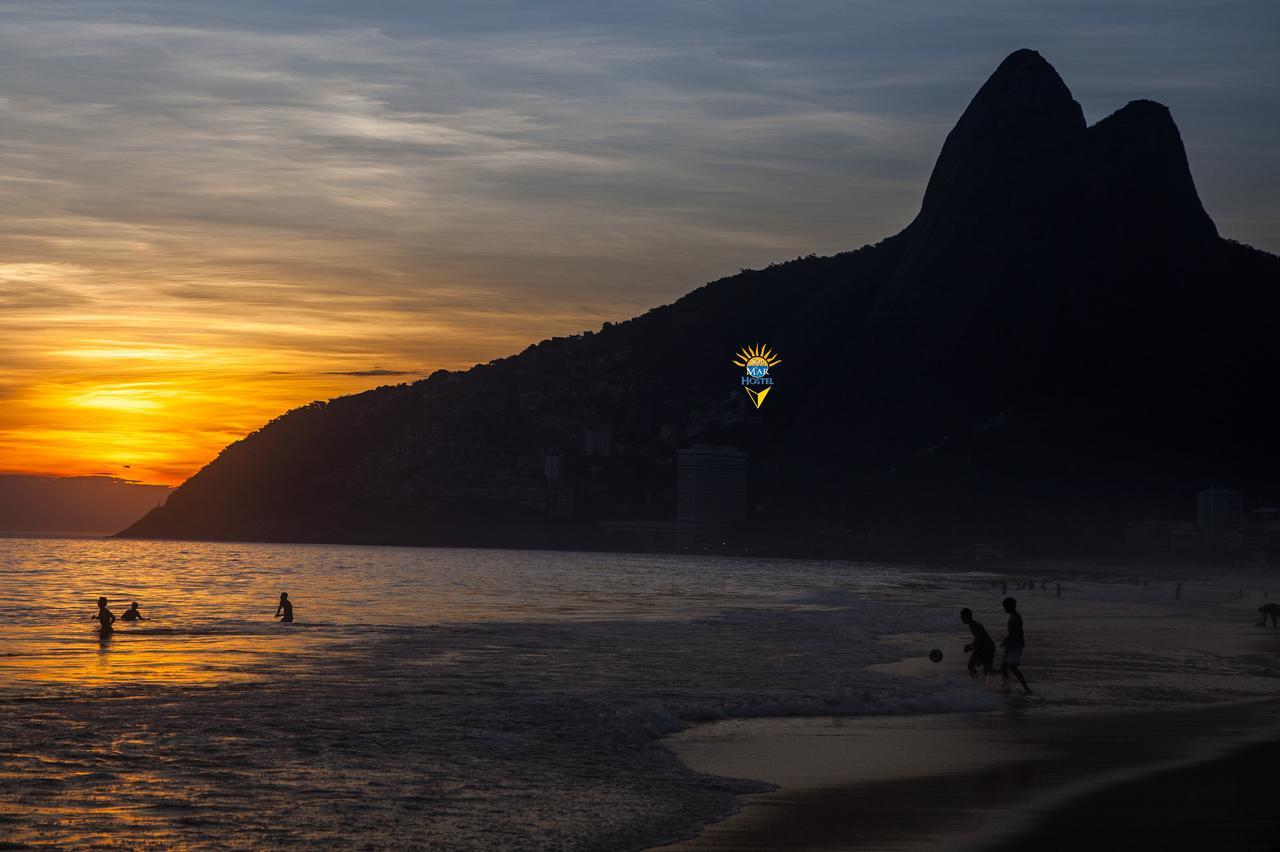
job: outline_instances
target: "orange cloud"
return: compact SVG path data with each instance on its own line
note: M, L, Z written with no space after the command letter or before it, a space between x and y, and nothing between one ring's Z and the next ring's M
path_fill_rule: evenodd
M413 310L383 310L354 297L297 294L290 304L262 304L235 298L237 287L227 297L195 303L126 284L111 286L111 274L78 266L34 263L0 268L0 364L0 472L71 476L107 473L152 484L178 484L216 456L222 448L292 407L392 382L409 381L438 367L459 368L521 348L527 340L560 330L572 319L557 315L528 317L522 322L482 311L458 311L453 326L435 325ZM202 285L215 294L228 285L213 278Z
M143 356L135 349L130 355L101 353L83 363L76 362L84 353L53 356L34 371L30 383L13 388L0 411L0 471L80 476L107 471L128 479L160 484L177 484L216 455L220 449L290 407L372 386L387 379L271 371L279 360L264 352L262 367L253 368L254 353L234 353L223 359L198 357L200 352L166 352L163 359ZM321 355L320 363L332 363Z

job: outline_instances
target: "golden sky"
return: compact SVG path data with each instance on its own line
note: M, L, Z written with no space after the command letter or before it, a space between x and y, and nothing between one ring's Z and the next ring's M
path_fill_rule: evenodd
M154 484L178 484L230 443L291 407L379 385L412 380L437 367L462 367L517 348L543 330L509 321L481 328L436 324L426 315L377 310L358 298L312 298L303 285L291 296L282 282L274 299L182 300L149 294L147 285L123 283L133 276L63 263L0 264L0 286L30 294L25 304L11 305L0 316L0 354L7 365L0 391L0 471L65 475L107 474ZM582 317L561 317L556 322L581 324ZM258 282L252 290L269 291L271 286ZM215 278L205 286L228 287Z
M1274 251L1280 244L1280 139L1274 13L1262 7L1236 17L1204 14L1192 3L1152 19L1144 3L1109 3L1106 29L1064 4L947 4L931 17L904 12L901 4L603 4L556 0L535 4L174 3L0 2L0 394L0 473L109 474L150 483L176 484L213 458L222 447L294 406L518 352L533 341L627 318L743 267L857 247L896 232L912 219L942 140L977 88L1011 49L1036 47L1060 70L1093 122L1137 96L1168 103L1181 127L1202 196L1223 234Z

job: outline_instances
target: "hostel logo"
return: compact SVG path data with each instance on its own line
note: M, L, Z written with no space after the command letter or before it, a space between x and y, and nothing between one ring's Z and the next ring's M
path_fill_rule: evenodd
M774 385L773 378L768 375L770 368L780 363L780 358L765 345L758 344L754 347L744 346L732 363L745 369L746 375L740 378L743 387L758 410L763 403L767 395Z

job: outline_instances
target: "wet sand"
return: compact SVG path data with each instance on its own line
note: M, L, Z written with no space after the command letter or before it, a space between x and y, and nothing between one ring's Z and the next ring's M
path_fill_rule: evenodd
M1275 768L1280 765L1280 740L1239 749L1219 759L1139 779L1080 798L1048 815L1030 829L994 847L995 852L1018 852L1029 849L1057 852L1085 849L1165 850L1169 852L1200 852L1211 849L1247 851L1280 849L1280 790L1275 783ZM1098 826L1108 826L1105 839L1099 837Z
M692 768L718 775L753 778L781 785L777 791L747 797L739 814L706 828L699 836L662 849L704 852L712 850L783 850L1130 849L1274 849L1280 846L1280 796L1273 779L1280 748L1280 700L1148 713L1061 715L1041 712L1033 700L1012 699L1007 712L922 717L727 721L700 727L671 739L672 750Z

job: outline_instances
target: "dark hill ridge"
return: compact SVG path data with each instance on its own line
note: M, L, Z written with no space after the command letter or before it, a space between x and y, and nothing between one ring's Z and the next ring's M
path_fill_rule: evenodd
M1006 59L977 94L945 142L917 218L899 234L872 246L827 258L805 258L713 282L664 307L593 333L544 341L508 359L294 410L230 447L123 535L145 537L498 545L617 546L639 542L610 538L600 522L674 517L675 450L698 442L734 446L750 452L750 518L734 541L778 552L876 553L898 549L924 550L992 539L1046 554L1112 544L1125 520L1186 518L1198 487L1225 481L1257 500L1280 498L1280 460L1268 411L1280 360L1270 324L1280 308L1280 259L1218 237L1198 198L1177 128L1165 106L1137 100L1091 127L1055 70L1034 51L1019 50ZM757 412L741 389L730 356L744 344L766 342L782 355L775 391ZM608 429L614 452L606 458L583 455L583 433ZM562 477L544 479L543 455L560 456Z

